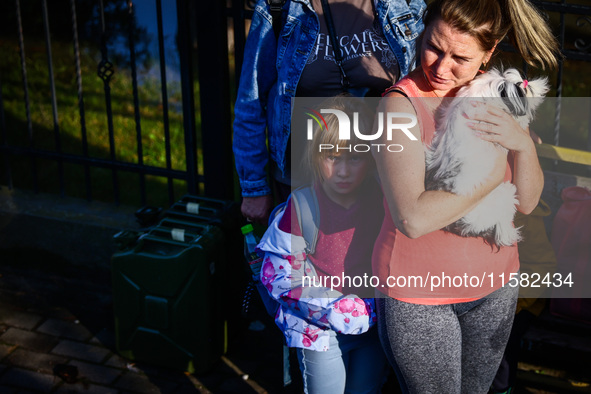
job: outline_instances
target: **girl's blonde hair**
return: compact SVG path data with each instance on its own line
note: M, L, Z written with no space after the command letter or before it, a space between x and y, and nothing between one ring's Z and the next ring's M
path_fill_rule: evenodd
M322 127L314 123L312 140L308 142L302 163L307 172L312 175L314 181L322 179L320 168L322 161L326 158L333 155L338 155L344 152L355 152L353 149L356 144L365 143L358 138L351 129L351 140L343 140L339 139L339 124L337 116L331 113L323 114L326 125L321 121ZM369 134L373 125L373 115L368 107L362 100L347 93L342 93L324 101L317 109L334 109L339 110L347 114L352 123L354 118L354 112L358 113L358 124L360 132ZM370 152L359 152L359 154L368 155L368 159L374 160ZM321 144L325 147L332 144L332 149L320 149Z
M435 0L428 5L424 20L426 26L440 18L444 22L457 30L470 35L476 39L484 51L489 51L506 36L517 49L526 62L533 66L556 68L559 51L559 45L549 26L534 6L527 0Z

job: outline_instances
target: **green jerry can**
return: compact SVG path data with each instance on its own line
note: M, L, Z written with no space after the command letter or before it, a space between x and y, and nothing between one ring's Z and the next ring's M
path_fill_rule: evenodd
M225 269L224 239L221 230L215 226L203 224L170 221L160 224L141 236L134 244L112 255L112 278L117 353L128 359L190 372L202 373L211 367L223 354L226 344L226 329L222 303L224 287L222 282Z
M233 201L228 201L187 194L182 197L167 210L165 212L165 216L170 217L174 217L182 219L195 220L215 224L225 229L227 227L236 227L237 221L241 219L239 204Z
M242 316L244 294L250 280L250 272L245 269L243 250L243 238L240 228L245 223L240 210L240 206L237 202L217 199L201 196L186 194L164 212L165 219L174 219L194 223L205 223L215 225L221 228L225 237L228 267L234 267L226 278L226 292L224 293L226 318L228 322L228 334L230 343L234 343L240 338L248 323Z

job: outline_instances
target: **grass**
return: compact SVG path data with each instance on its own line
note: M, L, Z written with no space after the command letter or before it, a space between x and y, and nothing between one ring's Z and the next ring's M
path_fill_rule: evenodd
M32 128L28 128L18 47L13 41L3 40L0 45L3 54L0 64L5 121L7 130L6 144L18 147L30 147L50 151L57 151L59 146L61 152L76 155L84 155L80 112L78 102L78 90L73 52L70 44L56 42L52 43L54 75L58 115L59 143L56 137L46 52L43 43L27 42L26 53L31 122ZM95 158L108 159L112 156L119 161L166 168L167 163L165 147L163 111L160 80L150 74L140 74L138 90L139 112L141 133L138 140L131 74L129 68L115 66L116 71L109 84L113 117L113 145L110 144L105 88L103 82L95 73L100 57L87 49L82 51L81 68L86 136L89 156ZM33 189L35 185L33 174L37 170L37 187L40 192L59 193L58 174L58 164L52 161L19 157L12 157L9 161L15 188ZM171 81L168 90L171 169L186 170L180 86L178 81ZM92 200L114 201L111 170L95 168L90 171L90 181L92 188ZM65 195L86 198L86 178L83 165L70 164L64 165ZM118 171L121 203L140 204L139 187L140 175ZM148 204L168 205L167 180L160 177L146 176ZM186 192L187 188L184 181L175 180L174 185L176 198ZM2 184L8 183L2 170ZM197 129L201 121L197 115ZM137 143L141 142L141 156Z

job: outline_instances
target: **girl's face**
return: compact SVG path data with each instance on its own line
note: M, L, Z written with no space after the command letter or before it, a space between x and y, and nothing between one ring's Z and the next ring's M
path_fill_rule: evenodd
M425 77L437 95L441 97L460 88L475 77L482 63L488 62L494 50L484 51L474 37L453 28L441 19L437 19L431 25L426 28L421 45L421 64Z
M371 155L356 153L343 152L328 156L320 160L320 171L322 178L322 185L324 190L328 196L332 200L347 207L354 203L356 199L358 189L364 180L370 166Z

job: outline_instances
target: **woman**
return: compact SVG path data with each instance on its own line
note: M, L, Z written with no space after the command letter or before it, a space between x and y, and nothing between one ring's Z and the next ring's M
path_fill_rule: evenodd
M273 18L266 0L258 0L255 8L247 41L235 111L233 146L236 166L243 198L242 213L248 219L265 225L272 206L271 189L267 181L267 164L271 164L272 177L280 190L279 196L282 200L290 193L290 146L292 103L293 97L331 97L345 90L359 96L378 95L414 68L416 39L424 28L420 19L425 7L424 0L286 0L280 22L281 30L276 37L273 28ZM331 11L335 40L328 29L325 9ZM336 53L342 53L342 67L338 68ZM333 42L338 40L341 51L336 51ZM295 152L293 158L300 159Z
M430 144L435 130L434 113L444 97L451 97L478 74L481 66L488 63L498 44L507 34L527 62L545 67L556 65L557 43L544 21L527 0L437 0L429 5L424 21L425 31L421 41L421 66L393 87L382 102L382 111L417 114L418 125L410 130L421 143L411 141L402 133L393 133L392 142L404 145L404 150L396 154L375 154L386 202L387 213L372 258L375 272L386 285L380 289L387 297L378 300L379 325L382 342L398 373L405 391L413 393L486 393L496 373L511 327L518 290L506 284L519 270L517 246L492 248L481 238L465 238L440 230L462 217L502 181L510 181L516 185L520 211L527 214L537 206L543 184L543 177L532 139L507 113L493 106L482 106L468 123L483 139L497 143L509 150L508 155L498 151L496 168L470 196L461 196L442 191L425 191L425 146ZM459 280L430 293L430 287L392 285L391 276L446 279L484 277L491 280L481 287Z

